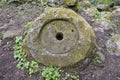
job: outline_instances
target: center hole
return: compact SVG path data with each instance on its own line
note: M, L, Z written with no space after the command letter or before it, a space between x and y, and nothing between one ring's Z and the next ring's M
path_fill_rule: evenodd
M56 34L56 39L58 40L62 40L63 38L63 33L59 32Z

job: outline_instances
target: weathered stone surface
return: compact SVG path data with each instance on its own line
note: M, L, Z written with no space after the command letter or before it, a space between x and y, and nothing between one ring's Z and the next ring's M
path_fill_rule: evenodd
M112 12L111 19L114 24L116 24L117 27L120 27L120 8L117 9Z
M116 5L120 6L120 0L116 0Z
M101 4L97 5L98 12L99 11L104 11L108 10L108 5L104 4Z
M85 6L83 7L90 7L91 4L89 0L83 0L79 1ZM82 5L81 4L81 6L82 6Z
M96 31L104 32L104 30L113 30L113 25L110 20L102 20L100 19L95 22L98 27L93 29Z
M1 47L2 40L0 38L0 45Z
M18 35L22 35L23 31L23 29L18 29L20 30L16 30L6 31L3 36L3 40L7 38L12 38Z
M92 16L92 17L96 15L97 11L98 10L94 7L92 7L90 8L82 10L84 11L86 15L91 16Z
M120 7L120 0L117 0L117 1Z
M75 6L77 4L77 0L62 0L65 5L70 6Z
M110 38L106 43L107 51L112 55L120 56L120 35L117 34L112 37L111 36L111 40Z
M72 65L80 61L83 61L89 57L89 59L92 55L93 48L95 48L96 44L95 35L92 28L91 27L84 19L73 11L69 9L61 8L50 8L39 17L34 21L33 25L30 29L26 38L25 39L25 46L24 51L26 51L29 55L29 51L31 54L37 61L46 65L63 66L67 66Z

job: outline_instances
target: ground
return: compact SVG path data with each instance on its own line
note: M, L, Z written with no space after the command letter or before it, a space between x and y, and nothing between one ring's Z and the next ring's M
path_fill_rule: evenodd
M25 24L30 21L34 20L36 18L42 13L44 9L40 7L33 5L29 4L25 3L27 4L17 5L13 4L7 5L1 8L0 9L0 40L2 40L0 47L0 80L38 80L41 74L41 70L37 73L33 75L30 77L26 71L27 70L20 70L16 68L17 61L13 58L13 46L15 42L14 41L15 38L14 37L10 38L5 38L4 40L2 39L3 35L4 32L7 31L16 30L20 30L24 29ZM104 32L95 31L97 43L99 48L99 51L102 52L103 55L105 55L105 61L101 64L94 64L92 61L87 68L82 71L78 69L72 72L73 71L65 70L63 73L63 74L68 73L72 73L80 76L80 80L120 80L120 56L110 55L105 46L105 43L110 37L111 32L114 32L112 31L106 31L103 33ZM78 14L82 15L88 22L93 28L97 28L99 26L93 25L95 24L91 21L91 17L86 17L86 15L82 14L80 13L82 12L78 12ZM116 32L119 32L119 29L117 29L118 31ZM44 80L43 78L42 80ZM63 76L64 78L64 75Z

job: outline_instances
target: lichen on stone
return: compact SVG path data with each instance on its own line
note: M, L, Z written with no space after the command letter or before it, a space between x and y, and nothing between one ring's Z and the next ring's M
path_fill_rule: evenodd
M114 35L108 40L106 42L107 51L112 55L120 56L120 35L116 34L117 35Z
M96 45L96 41L94 32L92 28L81 16L77 14L73 11L69 9L61 8L48 8L42 15L35 20L31 28L30 29L26 38L25 45L28 48L24 48L28 54L31 54L33 58L39 62L44 64L44 65L63 66L67 66L72 65L87 58L92 56L93 49L94 49Z
M77 0L62 0L65 5L70 6L75 6L77 4Z

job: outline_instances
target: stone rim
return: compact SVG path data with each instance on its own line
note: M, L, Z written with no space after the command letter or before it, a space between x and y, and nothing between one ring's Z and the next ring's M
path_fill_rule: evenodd
M79 40L78 43L74 49L75 50L73 50L70 52L62 54L52 54L48 52L47 52L43 49L42 48L40 45L36 46L37 43L35 42L40 42L37 39L38 35L42 27L43 26L50 21L55 20L64 20L69 22L75 25L77 24L76 28L79 30L80 29L85 26L83 25L86 23L84 19L71 10L65 9L65 10L69 11L67 12L71 12L74 13L69 15L69 16L65 16L65 14L64 16L65 12L62 12L64 14L59 16L61 17L58 16L60 15L56 16L55 16L50 13L53 13L54 15L54 10L57 14L60 13L61 13L60 10L65 8L55 8L51 9L44 14L43 13L42 17L40 17L37 19L35 20L37 21L33 22L37 24L32 25L36 28L32 28L29 33L28 36L29 39L32 39L27 42L29 43L28 46L30 48L30 52L31 54L37 61L46 65L51 65L51 64L55 66L66 66L74 64L79 61L85 59L89 51L90 49L91 51L90 46L92 45L84 45L84 41L81 41L82 42L83 42L81 45ZM82 47L86 46L87 52L83 53L78 53L84 48ZM44 19L45 16L49 14L52 15L51 18L48 20ZM89 33L87 33L88 35L86 36L89 36L88 38L90 38L91 40L87 42L92 44L91 41L92 39L90 34L90 36L89 35ZM88 29L86 27L86 31L87 30L91 28L92 27L88 27ZM83 33L79 31L78 32L79 35ZM48 62L47 59L45 61L44 58L49 58ZM81 22L82 24L82 26L78 26ZM53 64L54 59L56 59L56 63L55 61ZM45 24L41 25L43 24L39 24L43 22ZM68 61L63 63L63 61L64 61L66 60ZM44 20L40 22L39 20L43 20L42 19ZM92 35L95 37L95 36L93 33ZM36 32L37 32L37 34L33 33ZM57 62L60 62L59 65ZM72 16L70 17L69 17L70 15ZM71 15L76 15L74 16ZM33 34L35 35L30 35ZM40 48L42 49L37 49ZM34 48L34 53L33 51ZM38 57L41 56L43 57ZM69 13L65 13L67 14ZM78 37L80 38L80 36ZM80 18L82 19L79 19ZM76 21L78 22L75 22ZM90 32L91 34L91 31ZM81 39L82 40L82 37ZM32 47L33 46L35 47ZM39 53L41 54L38 54ZM74 59L75 58L77 59ZM50 60L52 61L49 61ZM44 63L45 62L47 63Z
M75 45L77 45L77 42L78 42L78 32L75 26L72 24L68 23L73 26L71 30L73 30L76 31L75 35L74 36L77 36L73 38L70 38L70 35L67 35L69 37L69 41L70 41L70 39L73 40L74 40L73 43L71 43L70 42L67 44L67 42L66 43L62 43L67 40L64 40L64 39L66 39L66 38L63 38L63 40L57 40L57 39L54 39L54 37L56 38L54 35L52 38L49 39L49 38L47 38L47 35L49 35L50 33L47 34L47 35L43 35L46 36L45 38L47 38L46 40L49 40L50 41L52 39L53 40L53 42L56 42L57 45L59 46L59 44L61 45L61 44L64 44L65 45L65 44L67 45L70 44L69 47L68 47L69 49L67 50L62 49L62 50L57 50L56 52L53 52L51 51L51 53L56 53L56 54L58 53L58 54L62 54L72 50L75 47ZM66 30L63 29L59 31L57 27L60 27L58 26L56 27L57 29L56 29L57 31L55 32L55 34L59 33L65 36L64 37L66 37L65 33L63 32L66 31ZM41 38L41 40L40 40L41 42L40 43L42 45L42 47L44 46L45 43L44 41L45 39L42 41L43 38L45 37ZM41 37L43 33L45 33L45 30L47 31L49 31L45 29L44 32L41 31L39 34L41 34ZM52 21L52 22L48 23L49 25L50 23L55 22L57 23L57 21ZM67 27L69 27L67 30L68 33L68 29L70 28L70 26L66 25ZM58 20L59 22L63 22L63 20ZM67 25L68 21L64 21ZM73 33L72 31L69 31L69 34L71 33ZM53 43L51 47L54 47ZM46 48L48 45L43 48ZM44 26L44 29L46 26ZM55 47L58 47L55 45ZM54 48L53 51L55 51ZM57 51L59 51L59 52L57 52ZM52 40L51 43L52 43ZM51 29L49 28L49 29ZM73 29L73 28L75 28ZM51 44L49 43L49 44ZM67 46L66 47L67 48ZM47 50L47 51L49 51ZM67 23L66 22L67 22ZM47 25L47 24L46 24ZM53 27L53 26L52 27ZM65 27L64 27L65 28ZM52 31L51 31L52 32ZM49 37L49 36L48 36ZM51 37L51 36L50 36ZM43 42L44 42L44 43ZM60 47L59 47L60 48ZM51 49L52 50L52 49ZM62 50L63 50L63 51ZM60 52L61 51L61 52Z

